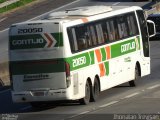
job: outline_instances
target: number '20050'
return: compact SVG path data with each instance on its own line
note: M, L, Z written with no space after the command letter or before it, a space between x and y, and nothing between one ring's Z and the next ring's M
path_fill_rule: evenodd
M86 57L84 56L79 58L73 59L73 67L76 67L81 65L86 64Z

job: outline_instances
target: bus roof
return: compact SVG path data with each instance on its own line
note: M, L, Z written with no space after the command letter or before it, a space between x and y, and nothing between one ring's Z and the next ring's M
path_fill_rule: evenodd
M86 16L86 17L99 14L107 12L112 11L112 7L108 6L87 6L85 7L79 7L75 8L67 9L66 10L52 13L49 15L49 18L53 18L53 19L58 17L59 19L59 17L72 16Z
M125 11L127 12L139 9L141 9L140 7L136 6L107 6L102 5L98 6L89 6L79 7L63 10L65 11L60 11L49 14L47 18L44 19L51 20L59 21L59 22L64 20L65 22L65 20L70 21L77 19L81 19L85 17L87 17L103 14L108 13L119 10L120 11ZM124 10L125 9L127 10Z

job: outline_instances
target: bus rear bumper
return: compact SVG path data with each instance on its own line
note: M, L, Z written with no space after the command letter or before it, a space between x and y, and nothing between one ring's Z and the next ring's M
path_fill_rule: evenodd
M66 90L68 89L63 89L59 90L55 90L39 91L28 91L18 92L12 91L12 98L13 102L29 102L44 101L50 101L65 100L72 100L71 96L68 95L69 91Z

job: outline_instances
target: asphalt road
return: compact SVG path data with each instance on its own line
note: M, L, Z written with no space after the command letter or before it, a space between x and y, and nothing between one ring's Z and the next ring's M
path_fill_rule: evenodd
M28 6L29 7L20 8L19 10L15 11L13 11L5 15L1 16L1 19L5 19L0 23L0 31L5 29L9 27L10 27L11 24L25 21L40 15L44 13L48 12L54 9L62 6L67 4L68 3L75 1L76 0L53 0L55 1L51 0L37 0L40 2L33 2L35 3Z
M33 109L30 105L26 103L22 104L18 103L12 103L11 96L11 90L7 88L0 91L0 119L4 120L6 118L15 118L15 120L66 120L70 119L75 120L91 120L89 119L96 120L111 120L117 117L116 115L121 114L127 114L129 115L136 114L142 115L143 113L152 114L160 114L160 108L159 104L160 96L160 76L159 72L160 68L160 62L159 64L160 58L160 41L151 41L151 75L145 77L137 81L137 87L129 87L127 83L117 87L108 90L101 93L99 100L86 106L81 104L80 106L78 102L66 103L53 103L48 106L41 109ZM142 6L146 3L141 3L121 2L101 2L93 1L81 0L73 3L60 8L59 10L62 9L78 6L82 6L95 4L120 5L138 5ZM8 31L5 27L4 30L0 32L0 54L5 62L7 59L7 50L8 52L7 45L7 35ZM23 20L31 19L34 16L31 17ZM39 16L42 17L44 16Z
M129 87L127 83L108 90L101 93L100 97L98 101L94 103L90 103L89 105L81 105L80 106L78 102L65 103L67 102L61 103L53 103L48 106L41 109L36 109L32 108L29 104L12 103L11 97L11 93L10 89L7 89L0 92L0 113L2 114L0 118L4 116L11 115L18 116L18 120L29 120L27 119L34 120L69 120L67 119L76 120L103 120L111 120L115 117L118 117L115 115L121 115L125 114L130 115L135 115L136 117L140 117L137 115L144 115L142 114L151 115L155 115L160 114L160 108L159 104L160 98L160 76L159 72L160 68L160 46L160 41L152 41L151 44L151 74L136 81L137 86L135 87Z

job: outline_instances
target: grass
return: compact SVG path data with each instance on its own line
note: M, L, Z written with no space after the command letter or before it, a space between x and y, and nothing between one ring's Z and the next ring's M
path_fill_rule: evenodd
M0 3L6 2L6 0L0 0Z
M6 6L2 8L0 8L0 13L3 13L16 8L23 6L36 0L21 0L19 1L14 3L10 5ZM0 0L0 2L4 1L5 0Z

